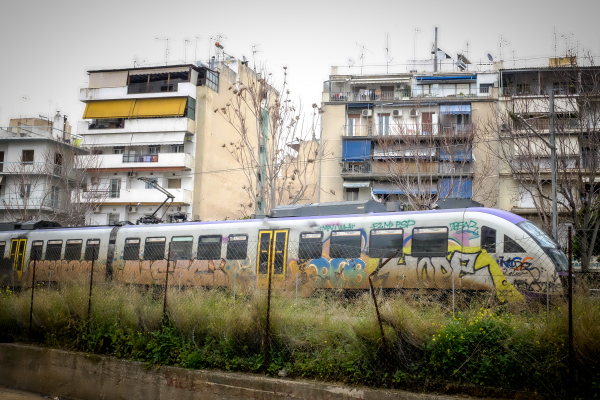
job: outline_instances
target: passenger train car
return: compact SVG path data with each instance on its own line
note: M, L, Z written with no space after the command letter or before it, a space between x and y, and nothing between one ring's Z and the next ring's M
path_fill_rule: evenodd
M555 242L531 222L517 215L496 209L476 208L406 212L386 212L363 213L344 215L310 215L244 220L147 225L103 226L22 230L7 230L0 232L0 252L4 258L0 275L1 285L31 286L34 262L36 266L35 281L55 282L73 279L88 279L88 272L94 262L94 281L165 285L168 258L169 283L175 285L202 286L229 286L266 288L270 270L273 287L293 289L298 282L304 293L319 288L344 289L369 289L368 277L386 258L394 257L373 276L374 287L405 289L459 289L495 291L500 300L513 300L531 296L562 293L560 274L566 270L567 259Z

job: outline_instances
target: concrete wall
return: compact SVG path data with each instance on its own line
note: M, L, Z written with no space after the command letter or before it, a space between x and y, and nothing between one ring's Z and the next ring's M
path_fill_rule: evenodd
M320 185L321 189L320 202L327 202L340 201L344 200L343 179L341 176L342 166L341 168L343 147L342 130L346 120L346 110L345 105L326 105L322 117L322 135L324 146L327 152L322 163Z
M285 379L267 378L261 375L256 375L166 367L146 369L144 363L120 360L115 358L16 344L0 344L0 386L64 398L75 398L83 400L125 399L130 400L204 399L208 400L253 399L273 400L280 399L350 400L363 399L367 400L388 399L440 400L449 396L415 394L410 392L376 390Z
M486 207L498 207L499 195L499 165L497 157L498 135L498 126L496 121L497 111L497 103L494 101L473 103L472 108L472 119L475 131L476 132L472 147L473 161L473 200L481 203Z

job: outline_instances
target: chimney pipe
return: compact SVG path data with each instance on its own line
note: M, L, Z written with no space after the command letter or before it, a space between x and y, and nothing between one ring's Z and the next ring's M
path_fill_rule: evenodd
M435 27L435 34L434 53L434 72L438 72L438 52L437 33L437 27Z

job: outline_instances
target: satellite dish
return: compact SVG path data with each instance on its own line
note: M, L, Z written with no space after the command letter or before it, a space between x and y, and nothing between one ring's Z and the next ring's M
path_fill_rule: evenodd
M492 58L491 54L488 53L487 56L490 62L493 62L493 56Z
M348 58L348 63L349 67L352 67L355 63L355 61L354 60L350 58L349 60Z
M392 61L393 59L394 58L388 55L386 58L386 59L388 63Z

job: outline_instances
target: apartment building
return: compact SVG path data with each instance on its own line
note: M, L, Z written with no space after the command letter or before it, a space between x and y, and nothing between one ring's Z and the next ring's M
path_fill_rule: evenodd
M66 117L57 113L53 119L41 118L27 118L11 119L8 127L0 128L0 221L5 222L40 220L56 221L68 225L74 221L84 217L84 215L73 215L80 211L72 208L70 194L79 182L74 163L76 157L87 154L87 150L81 147L81 137L71 134L71 127Z
M215 110L225 106L231 95L230 88L240 82L245 82L253 71L237 60L229 58L213 63L212 68L202 63L89 71L89 86L80 90L80 100L86 104L83 120L78 126L78 132L83 138L83 144L102 160L99 170L107 188L107 194L94 217L95 224L111 224L120 221L136 221L141 217L153 214L167 197L146 180L152 180L175 197L168 210L164 207L157 215L165 221L184 218L188 220L216 220L239 217L239 199L246 195L238 184L244 179L223 144L236 141L237 133Z
M483 157L478 151L473 121L487 117L495 100L494 95L498 90L497 72L490 66L489 71L471 72L467 71L415 72L395 74L361 75L343 75L334 67L328 81L324 83L323 102L324 107L322 136L335 155L323 161L320 184L323 191L321 201L363 200L396 201L415 206L415 197L428 206L443 198L468 198L491 206L489 181L481 179L485 173L477 170L475 159L481 162Z

